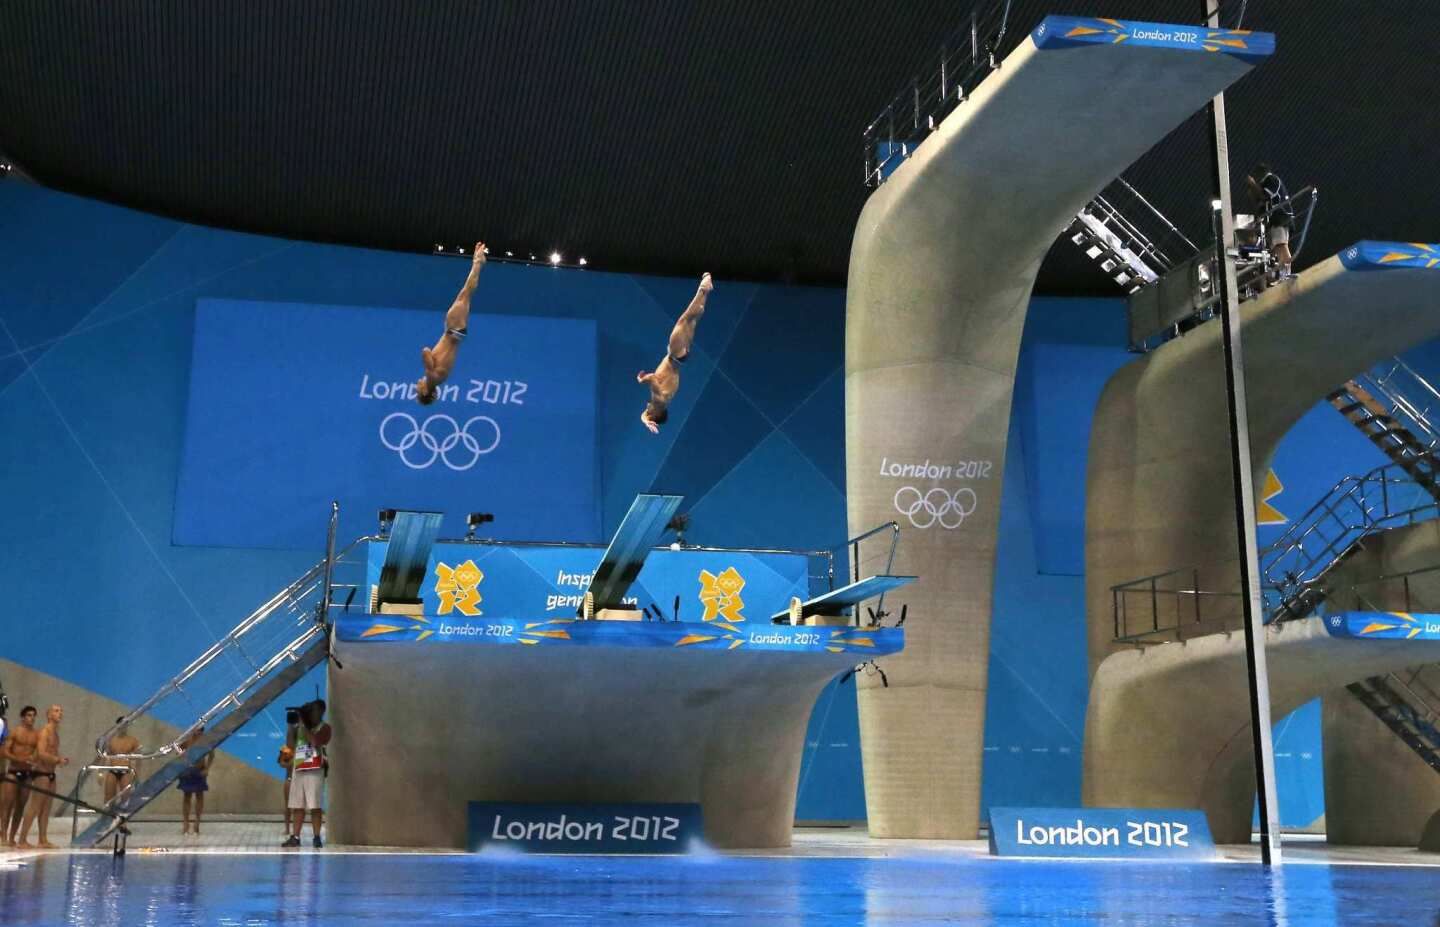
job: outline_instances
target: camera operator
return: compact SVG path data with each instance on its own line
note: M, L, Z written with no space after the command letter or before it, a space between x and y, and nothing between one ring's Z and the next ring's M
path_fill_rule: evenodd
M277 763L284 771L282 810L283 814L282 831L288 838L292 831L292 813L289 806L289 799L293 776L293 759L294 751L292 745L296 735L296 729L300 722L298 708L286 707L286 736L277 758ZM299 814L303 819L303 811Z
M322 845L321 835L324 781L328 771L326 748L332 738L332 728L323 720L327 703L318 699L299 707L297 711L299 724L290 728L286 745L292 752L292 766L293 772L287 805L294 817L291 834L282 846L299 847L305 809L311 812L313 846L319 849Z

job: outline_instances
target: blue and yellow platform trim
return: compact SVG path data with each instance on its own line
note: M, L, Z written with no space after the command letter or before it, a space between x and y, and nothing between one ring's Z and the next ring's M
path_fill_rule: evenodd
M1354 271L1373 271L1405 268L1434 270L1440 268L1440 244L1362 240L1340 252L1341 261L1346 269Z
M1089 45L1113 45L1120 44L1226 54L1250 62L1261 60L1273 54L1277 45L1274 34L1247 30L1210 28L1205 26L1181 25L1102 18L1051 15L1046 17L1032 32L1033 41L1039 49L1071 48Z
M1324 620L1327 632L1334 637L1350 639L1414 640L1434 641L1440 640L1440 614L1432 614L1397 612L1342 612L1325 616Z
M775 651L797 653L851 653L870 657L895 653L904 648L904 630L896 628L874 628L750 625L720 620L705 622L653 622L501 619L443 616L366 615L341 616L336 626L337 640L350 643L511 644L530 646L581 646L707 650Z

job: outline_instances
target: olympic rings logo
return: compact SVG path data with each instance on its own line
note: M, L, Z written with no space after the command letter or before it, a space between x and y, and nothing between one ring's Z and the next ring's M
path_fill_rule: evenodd
M894 497L894 506L899 513L906 516L915 528L926 529L938 522L941 527L951 530L959 528L965 519L976 510L978 503L976 493L968 487L962 487L951 492L942 487L933 488L923 493L915 487L908 486L898 489Z
M396 452L406 466L415 470L427 469L439 460L454 471L464 471L474 467L481 457L493 451L501 441L500 425L488 416L473 416L461 426L454 418L442 413L431 414L422 424L407 412L392 412L383 419L379 427L379 436L383 446ZM484 447L471 432L471 428L478 422L485 422L493 432L493 439ZM390 423L403 419L410 429L397 435ZM463 449L453 458L449 455L458 448ZM466 452L470 455L467 461L464 456Z

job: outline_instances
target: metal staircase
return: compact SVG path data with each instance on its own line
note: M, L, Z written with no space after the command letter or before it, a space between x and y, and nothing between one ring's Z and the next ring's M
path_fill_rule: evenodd
M1440 502L1440 462L1436 455L1440 434L1431 412L1440 404L1440 391L1396 356L1349 381L1328 396L1328 401L1434 501ZM1434 665L1424 665L1355 682L1346 688L1433 769L1440 772L1440 668ZM1315 594L1323 588L1323 576L1291 606L1296 612L1316 607L1303 600L1305 595L1322 602L1324 596Z
M1406 467L1394 462L1360 476L1343 478L1318 502L1260 554L1262 586L1268 621L1307 618L1328 596L1326 580L1332 570L1362 548L1367 537L1381 531L1433 518L1440 514L1440 501L1416 484Z
M1440 672L1434 664L1373 677L1348 685L1347 689L1388 727L1434 770L1440 772L1440 696L1436 686Z
M1435 453L1440 444L1440 423L1434 422L1432 410L1440 403L1440 392L1399 358L1393 358L1368 372L1348 381L1328 396L1328 401L1373 443L1433 497L1440 499L1440 463Z
M95 845L118 831L123 832L124 824L169 787L188 766L219 746L330 655L331 608L350 606L363 578L357 574L354 582L336 583L336 570L365 568L357 554L371 538L361 538L337 553L334 549L339 507L332 504L325 558L267 601L171 680L97 739L95 759L81 771L72 797L79 798L92 771L115 767L120 762L138 769L135 784L119 794L105 807L114 817L99 816L82 831L73 835L73 845ZM158 722L165 733L163 742L137 753L116 755L106 749L113 736L143 720ZM74 830L80 830L80 815L77 811Z

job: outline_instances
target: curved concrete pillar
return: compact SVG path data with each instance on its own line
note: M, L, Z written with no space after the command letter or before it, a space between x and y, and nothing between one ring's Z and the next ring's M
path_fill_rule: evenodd
M1092 676L1086 731L1084 796L1087 804L1151 807L1200 806L1208 812L1218 839L1247 840L1254 787L1247 719L1234 723L1247 702L1240 637L1208 632L1237 623L1238 600L1207 598L1201 618L1185 630L1196 639L1139 653L1115 645L1111 586L1173 569L1200 568L1199 589L1238 589L1236 544L1219 325L1207 323L1118 371L1103 391L1092 427L1087 474L1086 564L1088 638ZM1350 267L1336 255L1242 306L1251 445L1258 482L1282 436L1300 416L1341 382L1381 360L1440 333L1440 318L1432 310L1440 291L1440 273L1420 266L1395 266L1379 258ZM1276 718L1324 691L1382 670L1362 671L1358 651L1334 644L1352 665L1338 673L1328 656L1309 663L1277 654L1271 657L1271 700ZM1383 663L1386 671L1435 658L1415 648L1409 657ZM1289 627L1268 629L1269 639L1278 644Z
M846 381L848 515L855 533L897 518L906 531L896 572L917 573L922 580L894 600L912 606L907 651L886 661L888 689L864 680L859 695L869 830L876 836L974 838L977 828L996 530L1014 371L1024 317L1039 264L1060 231L1086 202L1155 142L1249 69L1245 62L1223 53L1122 44L1043 49L1027 38L870 198L859 220L852 248L847 296Z
M1200 808L1205 811L1217 842L1249 843L1255 787L1242 633L1211 634L1185 641L1116 652L1103 661L1092 682L1086 725L1084 768L1084 801L1087 806ZM1319 617L1267 626L1266 639L1272 707L1277 718L1331 689L1367 677L1440 658L1440 641L1346 640L1329 637Z
M1440 776L1347 690L1338 687L1322 695L1322 732L1327 840L1336 845L1417 846L1428 819L1440 808ZM1407 580L1376 583L1375 579L1440 565L1440 521L1433 520L1380 533L1365 540L1363 548L1336 567L1327 581L1331 594L1326 606L1333 611L1372 609L1440 613L1440 571L1417 574ZM1419 682L1440 692L1440 665L1409 666L1396 675L1419 674Z
M1119 370L1107 384L1096 409L1089 448L1085 532L1088 637L1091 671L1115 648L1111 589L1114 585L1175 569L1202 568L1201 589L1239 589L1220 325L1207 323ZM1260 485L1279 440L1300 417L1343 381L1384 359L1440 334L1440 272L1413 267L1348 269L1340 256L1332 257L1241 306L1250 434L1256 481ZM1207 599L1201 621L1186 633L1201 634L1235 624L1239 603Z
M702 806L706 839L718 848L765 848L790 846L797 783L809 713L825 683L857 661L854 652L805 653L737 650L682 650L591 646L421 645L393 642L342 644L343 669L329 672L329 700L336 733L332 748L330 823L334 842L363 845L465 848L467 804L471 800L514 802L696 802Z

